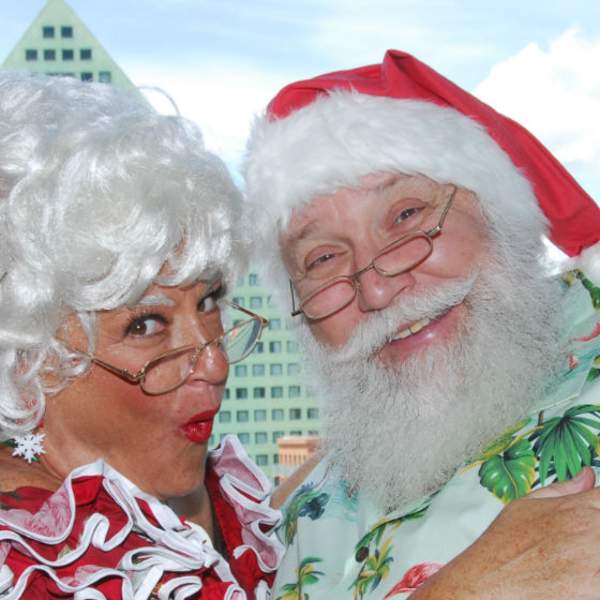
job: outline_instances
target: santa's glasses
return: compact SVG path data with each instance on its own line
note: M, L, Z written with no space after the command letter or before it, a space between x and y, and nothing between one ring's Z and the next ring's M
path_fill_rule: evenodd
M292 305L291 317L303 314L309 319L314 320L326 318L348 306L355 298L360 287L360 276L372 269L382 277L394 277L410 271L429 257L433 250L433 239L440 234L458 188L450 185L448 200L429 210L422 210L416 218L413 229L381 249L368 265L352 274L335 276L323 283L306 275L294 281L290 279L290 289ZM300 303L296 303L296 288L300 288Z

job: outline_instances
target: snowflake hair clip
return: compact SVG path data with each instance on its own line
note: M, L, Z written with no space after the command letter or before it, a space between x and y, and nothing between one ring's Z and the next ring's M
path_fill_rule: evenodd
M21 457L30 464L33 462L39 462L38 456L44 453L43 442L45 435L44 433L30 433L20 436L15 436L11 441L11 445L14 449L12 455Z

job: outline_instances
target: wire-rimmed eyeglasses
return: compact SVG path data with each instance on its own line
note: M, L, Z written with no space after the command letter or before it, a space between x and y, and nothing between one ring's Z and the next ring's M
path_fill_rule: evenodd
M409 232L382 248L367 266L349 275L333 277L306 295L296 307L294 284L301 280L289 280L292 305L291 317L301 314L312 320L323 319L343 309L353 301L360 287L359 279L363 274L372 269L384 277L394 277L411 270L424 261L431 255L433 248L433 239L441 233L447 216L455 196L457 190L456 186L451 186L449 198L443 208L439 219L436 225L427 230L417 229Z
M249 317L236 323L235 325L212 340L196 345L188 345L170 350L156 356L145 363L143 367L133 374L128 370L117 367L93 355L88 355L91 361L111 373L133 384L140 385L141 389L148 395L153 396L165 394L174 390L183 385L196 368L199 358L204 350L212 345L216 345L230 364L239 362L248 356L253 350L260 338L262 331L268 323L267 319L245 308L233 303L228 303L230 307L240 311Z

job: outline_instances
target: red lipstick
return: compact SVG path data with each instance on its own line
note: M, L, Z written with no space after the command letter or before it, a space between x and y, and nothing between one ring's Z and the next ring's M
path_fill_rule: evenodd
M188 420L180 429L184 436L191 442L199 444L206 443L209 439L212 431L214 418L217 411L207 411L195 415Z

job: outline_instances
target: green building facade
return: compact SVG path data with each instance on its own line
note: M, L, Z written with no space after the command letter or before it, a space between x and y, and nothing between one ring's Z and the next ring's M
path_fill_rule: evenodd
M39 73L77 77L85 81L97 81L113 84L124 89L136 89L123 71L111 57L72 9L64 0L48 0L37 16L2 64L2 69L27 71Z
M286 320L279 309L273 304L269 290L261 285L258 275L252 271L240 279L233 293L235 302L267 317L270 322L254 352L240 364L232 365L222 407L216 419L211 445L216 445L225 434L232 433L237 435L259 466L272 478L279 470L277 440L283 436L320 435L319 411L313 390L305 383L302 372L302 361L297 342L292 333L286 326Z

